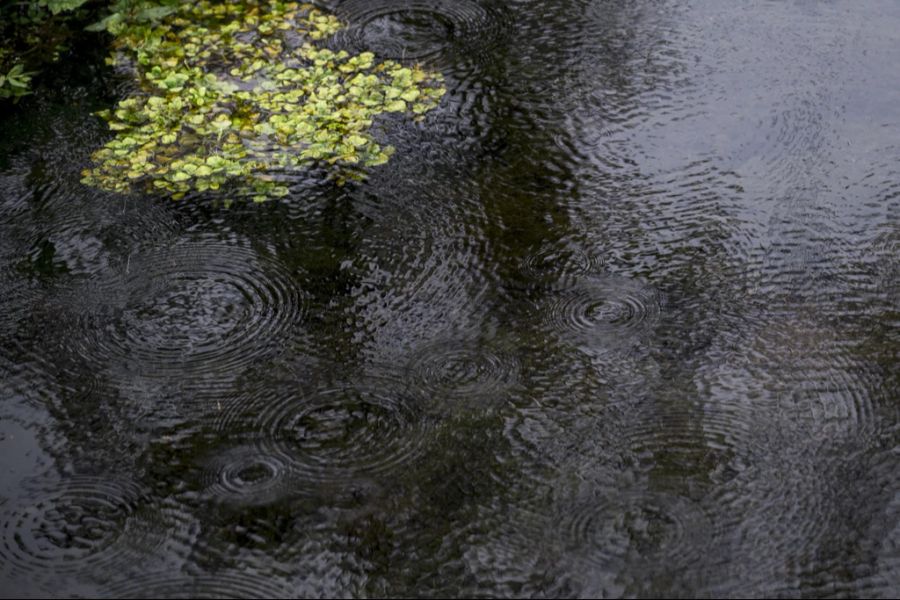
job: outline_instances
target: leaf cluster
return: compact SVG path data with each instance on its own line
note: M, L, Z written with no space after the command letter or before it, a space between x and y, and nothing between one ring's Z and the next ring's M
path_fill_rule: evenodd
M364 169L386 163L394 149L377 144L371 132L373 121L380 113L402 113L418 119L435 107L444 93L440 75L392 61L378 62L370 51L354 55L317 46L314 42L327 38L343 26L336 17L306 4L269 0L246 0L226 2L184 0L170 6L161 20L109 22L117 50L111 61L133 75L140 91L101 115L117 135L93 154L94 166L83 172L83 183L122 193L136 188L165 193L177 200L190 191L224 190L260 201L288 194L283 175L315 164L332 168L338 179L363 176Z
M83 15L84 11L76 11L88 0L23 0L16 2L0 3L0 99L11 99L15 101L31 92L33 78L44 65L58 60L72 34L71 23Z
M17 99L30 93L30 83L34 72L25 72L23 64L17 63L10 68L5 74L0 73L0 99L5 99L10 98Z
M70 11L80 7L85 4L88 0L38 0L37 2L38 6L48 8L53 15L61 13L61 12Z

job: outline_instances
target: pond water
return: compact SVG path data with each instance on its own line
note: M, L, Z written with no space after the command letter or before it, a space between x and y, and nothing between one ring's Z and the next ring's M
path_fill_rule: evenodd
M351 0L324 4L350 24L331 44L425 65L446 75L447 95L422 123L385 118L377 135L398 152L364 182L338 186L311 172L282 200L227 208L200 193L181 201L99 192L79 184L81 170L110 134L93 114L128 93L96 48L44 78L50 83L0 118L0 582L3 595L176 596L896 596L900 587L900 4L892 0L759 2L515 0Z

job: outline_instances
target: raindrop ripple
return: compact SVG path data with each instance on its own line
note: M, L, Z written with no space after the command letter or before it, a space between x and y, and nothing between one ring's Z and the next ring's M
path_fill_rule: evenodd
M137 486L92 478L80 478L68 482L30 502L4 507L0 535L0 557L4 566L2 570L35 575L52 574L82 574L86 572L111 571L120 566L127 566L163 543L165 538L163 529L143 517L138 505L143 495Z
M149 574L110 585L104 591L105 596L123 598L204 598L280 598L295 597L295 593L270 576L256 575L246 573L229 571L193 576L172 574L171 572Z
M444 340L430 345L418 352L408 368L409 380L414 389L424 397L434 397L463 401L469 399L483 400L489 404L502 403L504 393L512 388L519 380L521 365L515 355L502 349L495 349L487 342L456 340Z
M260 453L255 446L239 446L225 451L208 461L201 477L205 488L205 494L215 501L247 506L267 504L284 497L290 493L292 488L287 466L280 456Z
M598 342L605 345L626 345L652 330L659 320L663 297L657 290L650 286L635 280L619 276L604 275L586 277L574 283L567 289L562 291L551 300L543 318L552 330L563 336L572 335L587 342Z
M471 0L456 1L444 0L412 0L401 4L383 0L350 0L337 7L337 14L350 25L337 34L339 44L349 46L357 50L370 50L380 57L397 60L435 59L455 49L464 50L467 55L482 54L503 36L507 25L506 21L498 11L482 6Z
M575 552L584 556L588 563L603 569L615 569L636 561L651 563L662 562L667 570L675 571L679 566L688 566L701 558L705 543L712 535L712 524L701 507L687 498L663 492L643 491L625 491L606 498L599 497L576 505L568 512L563 529L566 538Z
M137 372L146 377L193 374L233 376L245 365L277 348L277 342L305 321L307 298L285 269L262 258L248 248L209 242L185 244L157 250L131 260L125 273L112 279L99 282L91 293L93 306L85 307L86 316L79 319L80 329L68 335L76 353L93 363L109 367L113 371Z
M235 408L221 420L220 426L229 432L244 430L268 464L283 464L289 471L288 477L297 482L296 492L317 494L323 488L346 490L398 472L421 456L429 437L429 420L412 397L397 385L380 379L372 382L324 385L309 393L287 391L265 401L251 402ZM258 466L263 458L250 457L250 461ZM242 462L229 468L240 471Z

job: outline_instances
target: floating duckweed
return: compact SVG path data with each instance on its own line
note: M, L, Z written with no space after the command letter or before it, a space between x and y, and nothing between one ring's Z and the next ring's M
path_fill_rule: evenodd
M84 170L82 183L123 193L135 188L164 193L177 200L189 192L226 188L233 194L250 196L257 202L289 193L274 175L316 163L335 167L339 179L362 176L360 168L385 164L394 150L377 144L369 132L374 117L385 112L409 113L417 119L435 107L444 93L440 75L390 61L377 63L371 51L354 55L313 45L343 27L337 18L307 4L269 0L222 2L184 0L161 23L123 23L114 27L116 53L109 62L132 69L142 91L119 102L114 109L98 113L117 135L93 155L94 167Z

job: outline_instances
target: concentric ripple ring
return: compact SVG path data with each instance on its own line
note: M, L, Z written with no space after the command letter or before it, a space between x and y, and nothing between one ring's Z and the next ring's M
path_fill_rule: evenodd
M515 355L503 349L494 349L491 344L477 341L455 340L451 339L436 342L417 352L408 369L411 385L428 397L451 398L456 400L481 399L491 404L501 401L503 392L507 391L518 381L521 367Z
M170 572L150 574L112 584L103 589L105 596L123 598L222 598L279 598L296 597L294 592L271 578L235 571L229 571L193 576L174 574Z
M439 0L412 0L403 4L381 0L350 0L337 7L337 14L350 26L337 34L339 42L358 50L370 50L380 57L397 60L410 60L433 59L457 46L470 51L488 45L504 34L505 22L496 11L485 8L470 0L457 1Z
M276 341L304 322L307 307L305 297L286 270L243 246L189 243L156 250L131 259L125 272L114 278L97 282L93 290L94 299L79 322L79 329L67 335L76 353L90 362L108 367L115 372L139 372L144 376L165 376L176 373L235 374L245 364L277 347Z
M162 543L165 535L139 516L138 503L142 496L137 486L90 478L80 478L66 483L55 490L27 503L20 503L5 507L0 518L0 556L4 565L3 569L23 574L62 573L76 573L84 570L111 569L120 564L127 564L137 557Z
M589 564L605 569L619 567L627 562L663 560L669 567L688 564L697 559L712 531L711 524L706 514L698 505L686 498L662 492L627 491L610 497L593 499L579 504L570 511L564 527L566 538L572 550L586 559Z
M553 331L564 337L573 336L582 341L619 346L630 343L642 335L650 332L659 320L663 297L655 288L630 278L610 275L596 275L582 278L558 294L551 300L543 318Z
M300 492L317 492L321 486L347 488L397 472L421 455L428 440L428 422L413 397L394 385L386 385L379 380L369 385L334 384L322 386L310 392L283 392L263 405L255 403L223 419L221 425L229 431L250 427L247 436L269 463L283 464Z
M241 505L264 505L291 493L291 482L285 461L277 456L260 453L255 446L240 446L225 451L210 460L203 474L205 492L212 500Z

